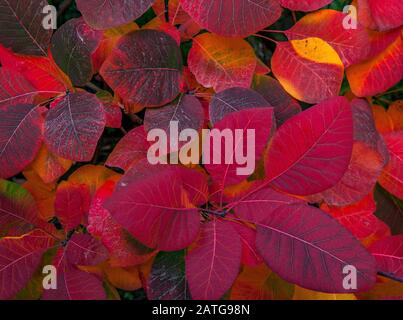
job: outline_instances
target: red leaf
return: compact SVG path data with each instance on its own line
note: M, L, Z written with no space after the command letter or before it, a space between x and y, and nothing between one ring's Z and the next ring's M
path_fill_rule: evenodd
M389 151L390 159L389 163L385 167L383 173L379 179L379 183L386 189L391 193L400 199L403 199L403 135L403 131L398 131L386 134L383 136L385 140L387 147Z
M352 233L357 238L365 245L367 246L371 244L375 241L391 234L388 226L374 215L376 208L376 204L371 194L358 202L349 206L339 207L329 206L323 203L320 208L324 211L327 212L336 219Z
M223 188L227 186L236 184L244 180L255 171L256 162L258 162L268 142L272 128L273 122L273 108L257 108L253 109L249 109L229 114L220 121L216 123L214 127L203 146L203 160L209 159L205 165L205 167L215 181ZM214 130L216 129L223 133L225 129L229 129L232 135L230 141L230 146L227 139L223 138L219 135L220 140L218 145L215 138L217 135ZM240 163L239 155L244 156L247 151L249 159L243 158L244 163ZM241 130L241 135L236 134L238 130ZM252 144L254 144L254 149L250 149ZM255 139L248 139L251 137Z
M398 278L402 281L403 279L403 235L396 235L385 238L378 241L369 248L370 252L372 253L376 260L378 265L378 270L391 276Z
M4 180L0 180L0 237L9 235L18 236L22 235L31 230L35 227L39 227L41 224L38 218L39 214L37 206L33 197L26 189L15 183Z
M403 77L403 65L400 63L403 59L402 40L402 34L400 33L388 47L371 59L366 60L362 63L351 66L346 70L346 75L353 93L359 97L363 97L376 95L385 91L399 82ZM384 79L381 81L378 79Z
M65 248L65 252L66 258L69 263L76 265L87 266L91 266L96 265L106 260L108 256L107 252L104 246L97 240L88 234L74 234L69 240Z
M125 24L138 18L150 8L154 0L114 0L112 5L112 1L97 0L77 0L77 5L78 9L82 14L87 23L96 29L107 29Z
M351 108L346 98L342 97L336 97L321 103L295 116L282 125L273 138L265 164L266 178L275 187L292 194L307 195L323 191L335 185L341 178L347 169L351 156L353 141L353 124Z
M272 24L280 18L282 10L276 0L264 0L260 1L242 0L227 1L211 0L207 2L203 0L181 0L182 8L201 26L212 32L223 36L238 37L244 37L254 33Z
M180 50L174 39L165 33L160 31L152 30L139 30L124 36L119 40L115 48L105 61L101 69L100 73L113 90L128 103L138 106L161 106L171 101L178 95L181 78L182 62Z
M175 168L177 172L181 177L183 182L183 186L189 195L189 199L191 203L200 207L208 202L209 191L208 182L208 177L203 170L193 169L186 168L186 167L179 166Z
M256 248L256 231L250 227L244 224L236 223L232 223L232 227L236 230L240 237L242 248L242 255L241 260L242 264L249 266L256 266L262 263L262 259Z
M403 17L403 13L400 0L385 0L381 1L373 0L367 0L371 13L371 15L379 30L385 31L399 27L402 25Z
M76 184L68 182L62 182L58 187L54 206L55 214L59 219L63 226L65 231L68 232L75 228L83 222L84 216L88 213L90 204L90 194L88 186L81 184Z
M139 126L128 133L120 140L113 151L109 156L106 163L107 166L120 168L127 171L139 161L147 157L147 152L150 146L146 138L146 134L144 130L144 126Z
M343 280L345 276L342 269L347 265L353 265L357 270L357 291L366 291L375 283L375 263L371 256L354 237L324 212L284 195L279 194L273 191L261 190L253 195L243 199L236 209L242 217L250 215L249 211L243 211L243 207L251 206L255 208L253 216L258 220L251 220L257 225L257 237L256 242L258 250L270 268L285 280L313 290L336 293L350 291L343 288Z
M24 76L19 73L7 68L3 67L0 70L0 108L6 107L7 105L24 104L29 104L34 102L34 97L38 94L29 81L26 80Z
M94 95L84 92L68 94L64 97L54 101L51 105L51 108L47 114L45 122L45 141L52 152L64 158L77 161L89 161L92 159L96 146L105 126L105 115L101 103Z
M119 183L114 193L105 203L105 208L109 210L114 219L126 229L137 239L151 248L158 248L165 251L172 251L182 249L189 245L196 238L199 228L199 217L198 210L190 202L188 193L184 189L182 178L178 173L174 166L157 165L153 166L149 165L147 160L131 168Z
M245 88L237 87L233 87L225 90L218 93L213 96L210 102L209 109L210 120L213 125L217 122L222 120L226 116L231 113L247 109L258 108L266 108L271 107L271 104L266 101L261 94L253 90Z
M91 60L91 55L99 45L103 36L102 32L93 30L86 24L82 18L70 19L57 30L52 38L51 52L55 61L58 65L70 78L75 86L83 86L91 80L94 72Z
M42 131L43 119L41 115L41 109L31 104L17 104L17 105L2 107L0 110L0 177L7 178L17 174L33 161L41 146L42 140Z
M296 11L304 11L304 12L317 10L318 9L332 2L332 0L279 0L281 6L282 6L291 10Z
M351 65L357 63L366 59L370 51L370 42L367 30L362 25L358 24L356 29L347 29L343 26L343 22L347 15L341 12L334 10L321 10L305 16L301 19L291 28L285 32L289 40L299 39L300 40L311 37L315 37L320 38L330 44L336 51L339 55L343 63L346 68Z
M278 192L269 188L265 188L264 184L258 184L255 188L249 191L246 195L242 195L233 201L232 206L237 216L241 217L244 221L251 221L255 223L259 223L264 220L268 213L267 211L269 207L270 212L275 212L285 205L285 207L305 204L304 201Z
M388 155L384 141L377 132L373 119L371 108L365 100L359 99L354 99L351 103L353 115L354 137L354 142L351 161L347 170L339 182L329 189L317 195L310 196L309 199L315 202L320 202L323 198L329 205L341 206L354 203L360 200L371 192L383 168L388 160Z
M106 296L102 282L97 276L78 269L78 268L70 263L66 257L63 249L59 249L53 262L57 269L57 283L58 285L56 290L46 290L41 299L48 300L105 300Z
M11 47L13 51L20 54L31 55L46 56L48 47L52 34L52 29L48 30L44 29L42 24L44 16L42 13L44 7L48 5L48 2L44 0L1 0L0 3L2 18L0 22L0 43L7 47Z
M88 220L89 221L88 230L93 236L99 237L105 247L108 249L110 257L110 264L115 267L127 267L144 263L154 254L153 250L141 244L134 239L118 224L117 224L108 211L103 207L103 203L112 195L114 189L115 183L111 181L108 181L98 190L93 199L90 210Z
M196 243L194 248L187 254L185 262L186 266L186 274L192 298L196 300L200 299L207 300L211 300L220 299L231 286L239 273L241 257L241 244L239 236L230 223L220 220L215 219L202 225L200 236Z
M14 297L18 292L24 288L40 265L43 253L53 245L53 239L40 230L35 230L21 237L14 237L2 238L0 241L0 299L9 299Z
M72 87L71 83L68 77L61 71L53 60L51 56L45 57L22 56L16 54L11 51L4 48L0 44L0 60L3 67L13 71L18 72L26 78L38 92L42 96L51 98L64 92Z

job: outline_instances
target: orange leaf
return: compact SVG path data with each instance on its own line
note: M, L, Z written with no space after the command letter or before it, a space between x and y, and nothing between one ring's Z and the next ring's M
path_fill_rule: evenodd
M208 33L205 33L194 38L194 43L189 53L188 62L189 68L196 78L199 83L208 88L214 88L215 91L221 91L233 87L250 87L257 62L253 49L246 41L240 38L227 38Z
M351 89L356 96L363 97L375 95L383 92L397 83L403 78L403 55L402 32L386 49L374 57L359 64L354 65L348 68L346 71L347 78L350 84Z
M334 96L338 95L342 83L344 68L342 61L336 51L326 42L319 38L307 38L303 40L292 40L288 42L282 42L278 44L272 59L272 69L274 74L288 93L297 99L309 103L317 103Z

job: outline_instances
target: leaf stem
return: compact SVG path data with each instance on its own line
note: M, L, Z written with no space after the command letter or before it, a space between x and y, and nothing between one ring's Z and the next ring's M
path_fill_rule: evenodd
M253 36L262 38L270 41L276 44L276 46L279 42L271 38L258 34L253 34Z
M266 29L264 30L259 31L261 32L276 33L283 34L286 32L283 30L276 30Z

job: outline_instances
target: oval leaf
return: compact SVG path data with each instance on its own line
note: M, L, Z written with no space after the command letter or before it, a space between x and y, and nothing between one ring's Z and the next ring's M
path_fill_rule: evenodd
M335 50L327 43L319 38L309 38L302 40L292 40L288 42L282 42L278 44L271 61L273 73L280 82L287 92L297 99L309 103L317 103L334 96L338 95L342 83L344 70L343 63Z
M265 165L267 181L271 181L272 185L291 194L307 195L326 190L336 184L342 177L347 169L351 156L353 141L353 124L351 108L347 99L343 97L336 97L319 104L295 116L282 125L274 136L267 156Z
M346 29L343 23L347 16L347 14L334 10L322 10L308 14L301 19L291 28L285 32L289 40L300 40L311 37L315 37L320 38L332 46L339 55L343 63L346 68L351 65L366 59L370 51L370 40L367 30L358 23L356 28Z
M220 91L233 87L243 87L248 88L250 86L257 62L253 49L246 41L240 38L231 39L208 33L205 33L198 36L193 39L193 45L189 53L188 60L189 69L195 76L199 83L208 88L212 88L216 91Z
M231 1L213 0L206 1L204 0L181 0L181 4L184 10L201 26L215 33L223 36L240 37L244 37L254 33L272 24L280 18L282 10L277 1L273 0L235 0Z
M128 103L139 106L161 106L171 101L178 95L181 78L182 64L181 52L175 40L164 32L153 30L139 30L124 36L120 39L115 48L105 61L100 72L104 79L114 91Z
M256 242L258 250L270 268L285 280L316 291L337 293L365 291L372 287L376 279L375 262L373 258L350 233L328 215L316 208L303 204L277 206L276 210L266 206L264 217L260 217L257 223L257 237ZM344 288L343 284L346 274L342 270L347 266L355 266L357 273L357 288Z
M81 92L77 93L67 94L64 98L58 99L51 104L51 108L48 112L45 121L45 141L52 152L64 158L77 161L90 161L95 151L98 141L102 134L105 124L105 114L101 103L96 96L88 93Z

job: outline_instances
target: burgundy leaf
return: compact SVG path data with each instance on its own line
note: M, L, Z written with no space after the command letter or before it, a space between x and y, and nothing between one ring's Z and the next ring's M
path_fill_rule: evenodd
M146 138L146 134L143 126L139 126L126 134L118 143L112 152L109 156L106 163L107 166L120 168L126 171L128 170L139 161L147 157L147 152L150 146Z
M227 89L218 93L213 96L210 102L209 110L210 120L213 125L217 122L221 120L230 113L240 111L245 109L258 108L266 108L271 106L260 94L253 90L245 88L236 87L234 88Z
M112 52L108 57L101 68L100 73L111 88L128 103L138 106L161 106L171 101L178 95L181 78L182 64L181 52L175 40L165 33L160 31L152 30L139 30L126 35L121 38Z
M31 104L18 104L0 108L0 177L7 178L17 174L33 161L41 146L42 140L42 131L43 119L41 115L41 109Z
M231 1L213 0L206 1L202 0L181 0L182 7L198 24L212 32L223 36L238 37L244 37L254 33L272 24L280 18L282 10L276 0L235 0Z
M39 230L35 230L21 237L16 237L2 238L0 241L0 299L9 299L14 297L18 292L24 288L40 265L43 253L53 245L53 239L43 232Z
M274 208L269 202L277 202L277 194L271 199L266 197L265 202L260 202L258 206L263 214L258 216L257 224L257 237L256 242L258 250L270 268L285 280L306 288L322 292L343 293L369 290L375 282L375 263L372 257L353 236L332 218L320 210L302 203L289 205L279 204ZM343 280L346 276L343 272L344 266L351 265L357 269L357 289L347 289L343 287Z
M88 161L92 159L96 146L105 126L105 114L101 102L97 99L95 95L83 92L68 94L63 98L54 101L46 117L45 124L45 141L52 152L64 158L77 161Z
M175 103L176 104L169 105L159 108L150 108L146 110L144 122L145 130L148 132L154 129L160 129L165 131L167 135L168 141L170 141L171 131L177 135L177 132L173 131L171 122L177 122L178 130L179 133L186 129L193 129L198 131L202 128L204 120L204 111L202 105L196 97L189 95L181 95ZM178 146L176 147L170 144L169 152L174 152L176 151L189 141L184 142L179 142Z
M46 56L48 47L52 34L52 30L47 30L44 28L42 23L45 16L42 12L44 7L48 5L48 2L44 0L0 0L0 10L1 14L0 25L0 43L6 47L11 48L15 52L20 54L31 55Z
M82 266L96 265L106 260L107 256L107 252L104 246L97 240L88 234L74 234L69 240L65 249L66 258L69 263L76 265L84 265Z
M107 29L126 24L138 18L149 9L155 0L81 0L77 0L77 6L87 23L96 29Z
M190 299L189 291L185 273L185 251L178 251L176 252L160 252L154 261L152 268L151 273L147 282L147 297L152 300L186 300Z
M201 229L201 233L193 249L187 254L186 261L186 273L192 298L195 299L211 300L220 299L224 294L231 287L239 272L241 259L241 242L238 233L233 229L231 224L220 220L215 219L202 225Z
M279 82L275 79L269 76L263 75L255 75L252 84L252 88L261 94L264 98L274 109L275 116L278 127L291 117L301 112L301 107L298 102L289 95L283 88Z
M91 80L94 72L91 60L91 55L99 45L102 38L102 32L93 30L86 24L82 18L76 18L68 21L59 28L53 36L51 50L53 58L57 64L70 78L75 86L83 86Z

